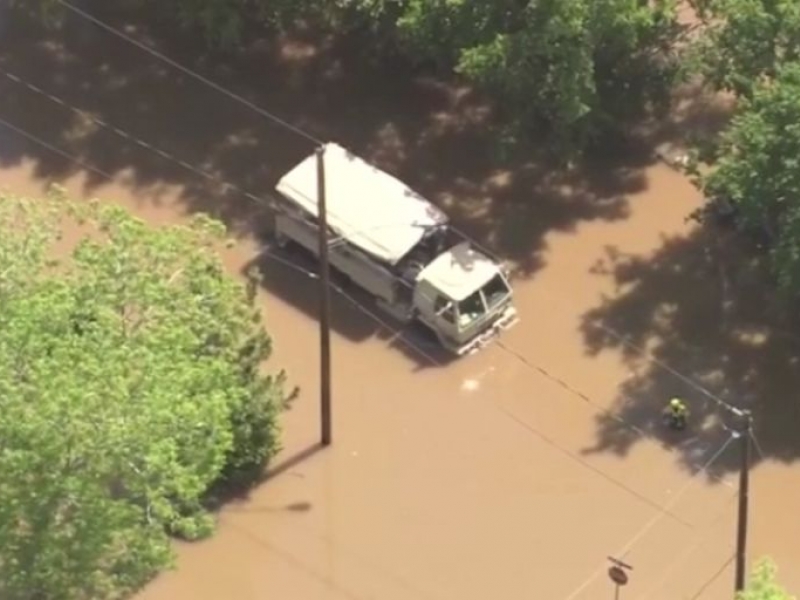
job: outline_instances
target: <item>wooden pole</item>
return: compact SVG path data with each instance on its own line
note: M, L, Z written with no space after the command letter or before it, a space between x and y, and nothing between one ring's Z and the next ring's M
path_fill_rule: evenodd
M324 157L324 146L316 148L317 169L318 221L319 229L318 234L320 269L320 368L320 403L321 425L321 444L326 447L332 443L331 384L330 327L330 279L327 214Z
M738 506L737 541L736 556L735 589L738 593L745 588L746 567L746 551L748 516L749 484L750 442L752 419L749 411L744 411L741 415L742 422L740 426L741 459L740 467Z

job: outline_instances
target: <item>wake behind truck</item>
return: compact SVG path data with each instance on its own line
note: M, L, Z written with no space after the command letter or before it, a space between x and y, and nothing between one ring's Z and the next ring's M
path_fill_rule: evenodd
M374 297L379 307L403 323L416 320L428 327L447 350L457 355L463 355L480 349L519 320L512 302L512 292L506 270L499 264L459 238L451 229L445 214L393 176L376 168L333 142L323 148L327 216L329 231L329 263L334 269ZM312 154L283 176L275 187L282 198L275 224L275 240L281 247L292 241L318 257L317 157Z

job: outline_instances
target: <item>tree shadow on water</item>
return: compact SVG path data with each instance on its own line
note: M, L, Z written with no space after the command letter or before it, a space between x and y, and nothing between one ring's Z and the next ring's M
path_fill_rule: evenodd
M139 40L324 141L337 141L399 177L446 209L458 227L502 258L515 263L520 274L528 277L543 265L544 236L552 230L571 230L582 221L619 219L627 216L625 196L646 186L640 169L650 163L650 155L618 156L567 170L549 164L540 153L522 151L502 162L494 150L498 124L491 104L464 84L394 58L370 62L364 51L370 42L356 35L336 37L299 26L292 34L279 34L254 27L236 50L211 52L200 38L139 9L87 0L84 9ZM22 4L4 11L0 67L75 107L225 181L260 197L269 195L279 177L312 151L313 142L281 127L78 16L67 13L59 24L48 29ZM148 192L161 186L180 187L183 210L208 212L225 220L232 229L251 227L252 199L230 194L220 203L218 189L195 173L31 90L23 84L0 76L0 116L112 176L124 174L133 191ZM45 151L12 144L2 149L0 162L6 166L32 159L38 178L59 179L75 170ZM88 191L103 181L89 173ZM151 202L152 194L141 194L144 202Z
M611 452L624 456L642 437L617 419L640 427L676 451L685 467L694 471L725 443L738 423L734 415L720 406L718 400L752 411L756 444L753 461L772 460L788 463L800 459L800 395L800 339L792 337L793 321L775 297L774 287L765 267L765 256L738 234L710 226L695 229L689 236L665 239L659 251L647 258L625 256L609 248L607 258L595 267L598 273L613 276L617 286L615 294L584 316L582 326L589 354L595 355L607 349L620 352L635 376L621 386L612 415L598 417L597 443L586 452ZM660 423L662 409L672 395L685 398L692 414L690 430L675 434ZM708 470L713 478L739 469L738 452L726 451Z
M369 60L364 50L371 42L357 36L339 37L298 26L296 32L279 34L254 26L237 50L211 52L200 36L186 32L144 10L93 0L85 0L80 7L129 35L323 141L336 141L395 175L445 209L459 229L515 268L517 277L531 277L545 264L546 236L553 231L573 231L584 221L625 219L628 213L628 197L648 185L643 172L653 159L647 148L606 148L603 156L566 169L546 160L546 149L520 151L500 161L496 150L498 122L492 104L462 82L397 59ZM234 234L263 233L264 212L252 199L206 179L175 161L183 161L268 202L279 178L313 151L313 142L278 125L84 19L68 12L54 27L47 27L23 2L11 9L2 4L4 29L0 33L0 69L38 87L67 106L0 74L0 117L95 168L132 191L143 209L178 198L180 213L204 212L223 220ZM35 177L52 182L84 171L87 194L108 181L103 175L85 171L27 140L0 145L0 167L31 163ZM265 288L316 319L317 289L297 274L274 273L278 266L266 266ZM337 296L335 328L353 342L393 335ZM447 363L421 331L403 332L427 353ZM174 161L114 131L114 127L168 154ZM104 127L69 108L79 108L112 127ZM407 344L394 340L393 344L426 363Z
M92 23L69 14L51 27L44 27L37 13L22 5L4 9L7 23L0 48L0 116L21 129L129 186L146 203L153 202L152 190L167 186L179 189L183 210L213 214L235 229L248 224L253 212L253 201L241 195L228 194L224 202L219 202L220 185L179 164L179 160L259 197L271 188L277 171L304 157L313 147L307 140L291 135L219 93L169 67L138 48L104 31ZM73 174L77 169L54 153L32 145L11 145L0 152L3 166L33 160L36 177L53 181ZM146 26L128 21L128 12L111 23L147 45L159 45ZM205 53L186 36L174 35L175 41L192 58L189 62L198 69ZM86 193L107 182L98 172L86 172ZM92 13L98 6L86 2ZM27 83L42 89L36 93ZM153 146L144 148L137 139Z

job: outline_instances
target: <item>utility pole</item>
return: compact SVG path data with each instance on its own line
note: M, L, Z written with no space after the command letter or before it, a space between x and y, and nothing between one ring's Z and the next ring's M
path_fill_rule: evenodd
M745 585L747 528L748 518L750 447L750 441L752 422L752 417L749 411L744 410L739 413L740 420L739 435L741 445L740 460L741 458L738 499L738 515L735 584L736 593L742 591Z
M320 269L319 281L320 285L320 396L321 434L321 445L326 446L331 444L332 439L331 428L331 373L330 350L330 282L328 232L324 156L325 146L319 146L316 150L317 174L318 228L318 234Z

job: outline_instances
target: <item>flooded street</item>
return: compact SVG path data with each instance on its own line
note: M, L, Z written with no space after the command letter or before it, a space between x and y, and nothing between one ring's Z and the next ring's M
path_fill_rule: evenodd
M612 555L632 565L629 585L619 592L624 600L729 599L732 592L739 443L728 428L733 422L721 403L752 407L755 421L748 558L771 555L781 568L780 580L795 593L800 590L800 525L792 508L800 504L799 375L796 363L800 344L763 319L765 303L752 282L730 275L725 236L698 230L685 220L702 198L684 177L655 161L573 181L550 182L528 166L505 176L474 158L456 156L459 144L444 134L440 179L403 156L415 150L421 163L440 146L399 149L390 139L415 139L412 125L397 118L393 129L366 112L327 114L344 100L314 88L303 97L287 63L274 81L252 86L264 106L313 113L296 116L307 128L324 119L333 123L325 133L397 167L410 182L449 209L463 228L519 267L513 286L522 321L486 350L451 364L437 364L435 350L417 337L405 337L375 321L370 310L333 294L333 447L319 450L316 281L301 270L268 258L260 302L276 349L269 368L285 368L302 393L284 418L284 449L273 464L274 476L248 497L221 510L217 535L201 544L178 544L178 566L138 594L137 600L217 599L388 600L514 599L589 600L614 597L606 557ZM0 117L19 131L0 124L0 186L17 193L39 195L49 182L60 181L78 198L95 196L122 205L152 224L177 222L202 209L224 218L241 243L224 256L232 274L239 274L263 249L253 234L266 219L264 209L235 191L223 191L196 173L83 118L18 81L25 80L192 165L266 199L278 174L308 152L296 140L292 142L219 93L168 74L168 69L92 28L77 23L65 33L6 33L0 67L19 79L0 78ZM679 437L661 429L659 410L673 394L688 401L698 426ZM308 100L294 107L276 95L278 87ZM448 105L431 108L437 123L461 109ZM392 99L412 118L423 109ZM77 166L45 143L85 162Z

